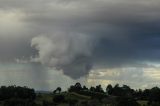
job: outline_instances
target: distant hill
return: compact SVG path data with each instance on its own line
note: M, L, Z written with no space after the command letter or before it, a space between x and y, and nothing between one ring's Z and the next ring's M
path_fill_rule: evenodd
M36 93L49 94L53 92L49 91L38 90L34 92Z

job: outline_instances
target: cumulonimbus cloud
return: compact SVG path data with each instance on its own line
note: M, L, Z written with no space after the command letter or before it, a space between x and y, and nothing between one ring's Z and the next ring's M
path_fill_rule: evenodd
M73 0L44 0L46 1L32 0L0 0L0 10L3 17L0 18L0 22L6 20L7 23L0 25L0 50L0 59L7 59L5 60L24 57L29 58L29 56L32 56L32 61L36 62L40 62L46 66L53 67L59 70L63 70L64 74L72 77L73 78L77 78L88 73L92 66L100 68L116 67L128 65L133 65L138 63L142 63L147 61L152 62L159 62L160 58L159 54L160 52L159 48L160 46L160 33L159 29L160 21L159 7L160 1L156 0L151 1L149 0L137 0L133 1L127 0L79 0L81 1ZM32 46L30 48L30 40ZM8 30L1 30L3 28Z
M53 35L49 36L45 35L38 36L33 38L31 43L32 47L35 47L38 51L38 56L34 58L32 58L32 61L39 62L50 67L53 67L59 70L63 70L64 74L68 75L74 78L77 78L88 73L91 68L92 62L91 64L91 59L94 42L93 37L84 34L80 34L72 33L68 35L65 34L67 33L60 33Z

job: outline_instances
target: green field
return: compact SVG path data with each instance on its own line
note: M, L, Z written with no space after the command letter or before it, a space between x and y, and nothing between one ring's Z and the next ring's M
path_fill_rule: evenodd
M69 99L73 100L71 99L77 99L79 102L84 101L90 100L92 98L89 96L82 95L75 93L60 93L64 95L66 100L71 100ZM43 101L46 101L50 103L53 103L53 96L55 95L51 94L37 94L37 96L36 101L35 99L36 104L43 105ZM68 103L61 103L57 106L68 106Z
M75 106L84 106L79 104L84 101L90 101L93 99L89 96L87 96L72 92L73 93L60 93L64 95L66 100L68 100L77 99L78 101L77 105ZM36 100L35 99L36 104L40 105L38 106L43 106L43 101L47 101L47 102L52 104L53 102L53 96L55 95L51 94L38 94ZM148 106L148 101L140 100L136 101L141 105L139 106ZM69 106L69 104L64 102L61 103L56 106ZM105 103L99 103L99 105L97 106L114 106L110 104L106 105ZM53 105L48 105L51 106Z

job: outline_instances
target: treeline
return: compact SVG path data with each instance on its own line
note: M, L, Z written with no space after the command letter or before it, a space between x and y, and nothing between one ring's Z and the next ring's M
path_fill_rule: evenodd
M35 106L34 100L36 99L36 94L34 89L31 89L27 87L13 86L1 86L0 89L0 105L5 106Z
M87 86L83 86L79 83L74 84L76 85L71 85L68 90L68 92L73 92L82 93L86 94L84 92L98 93L101 94L108 96L126 97L132 97L136 99L146 100L153 101L160 101L160 88L158 87L154 87L150 89L143 89L145 90L139 89L137 90L130 88L131 87L127 85L119 86L119 84L117 84L114 86L113 86L110 84L107 86L105 90L100 86L102 85L98 85L95 87L91 86L90 88L85 87ZM59 89L61 90L60 86L59 88L58 86L58 91Z
M107 86L105 90L103 89L102 89L101 85L98 85L94 87L87 88L86 86L83 86L79 83L74 84L76 85L72 85L68 88L68 92L75 92L79 94L89 96L93 99L97 99L101 102L106 98L113 99L110 101L116 101L116 106L139 106L138 102L136 101L147 101L148 106L160 106L160 88L158 87L154 87L150 89L144 89L146 90L139 89L137 90L130 88L131 87L127 85L119 86L119 84L117 84L114 86L113 86L110 84ZM60 93L61 89L59 86L56 90ZM62 97L61 97L61 98L65 99Z
M36 96L34 89L32 89L25 87L15 86L11 86L5 87L7 86L1 86L0 89L0 100L4 100L12 98L16 98L27 99L33 100L37 97Z
M98 85L94 87L93 86L89 87L83 86L79 83L74 84L76 85L71 85L68 89L67 91L63 92L62 91L61 87L56 87L58 88L54 90L52 94L47 95L42 93L41 95L35 93L35 90L27 87L13 86L1 86L0 89L0 106L56 106L60 104L66 104L70 106L92 106L89 104L94 104L94 106L101 106L105 105L116 106L143 106L141 105L140 105L139 101L147 101L147 105L142 105L145 106L160 106L160 88L158 87L154 87L150 89L143 89L145 90L139 89L137 90L133 89L126 85L120 86L117 83L114 87L110 84L104 89L103 90L101 85ZM49 95L53 99L50 101L46 100L46 99ZM78 94L77 98L72 95L74 94ZM84 99L79 99L79 95L85 97L81 97Z

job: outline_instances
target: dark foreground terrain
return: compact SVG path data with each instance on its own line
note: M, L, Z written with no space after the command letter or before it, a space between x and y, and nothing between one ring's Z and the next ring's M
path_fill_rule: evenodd
M94 87L87 88L86 86L81 86L80 82L75 84L76 85L71 85L68 89L68 91L62 92L61 88L57 86L57 89L52 92L35 92L35 90L27 87L11 86L5 87L7 86L1 86L0 91L0 106L160 106L160 88L156 87L151 88L153 89L149 89L141 90L142 89L136 90L132 89L128 86L127 85L119 86L118 84L114 86L110 85L106 86L105 92L101 87L101 85Z

